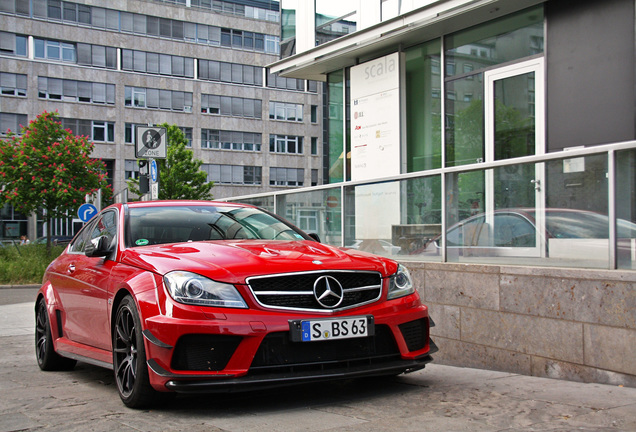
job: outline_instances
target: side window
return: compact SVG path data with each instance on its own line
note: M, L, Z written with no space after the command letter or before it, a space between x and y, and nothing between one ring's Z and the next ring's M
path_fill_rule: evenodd
M117 229L116 222L116 211L108 211L101 216L97 221L93 227L90 237L90 241L93 241L102 236L106 236L111 243L116 234Z
M92 223L87 224L89 225L85 225L76 237L70 247L70 252L77 253L83 253L86 242L86 239L90 230Z

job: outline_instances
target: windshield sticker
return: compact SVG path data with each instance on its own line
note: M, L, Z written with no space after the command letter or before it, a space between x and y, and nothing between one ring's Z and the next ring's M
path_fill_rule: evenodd
M139 239L134 243L138 246L144 246L149 244L149 240L145 239Z

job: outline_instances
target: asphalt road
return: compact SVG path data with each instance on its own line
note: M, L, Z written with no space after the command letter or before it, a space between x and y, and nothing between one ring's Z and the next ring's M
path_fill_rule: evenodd
M38 289L30 286L29 287L13 288L0 288L0 305L6 305L29 302L35 302L35 299Z
M71 372L41 372L37 366L34 354L34 325L32 296L28 302L11 303L9 299L19 300L30 292L9 293L7 289L0 289L0 349L0 432L13 431L250 431L258 432L331 431L369 432L386 431L636 431L636 389L608 385L575 383L513 374L430 364L422 371L390 379L369 379L336 383L325 383L275 390L218 396L179 396L169 405L149 410L130 410L119 401L111 371L81 363Z

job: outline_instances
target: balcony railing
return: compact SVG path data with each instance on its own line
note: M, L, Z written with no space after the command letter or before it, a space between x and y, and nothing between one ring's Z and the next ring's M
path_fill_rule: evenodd
M533 156L431 170L368 181L349 182L228 198L224 200L253 204L267 209L284 217L306 231L318 234L324 243L353 248L403 260L618 269L636 269L636 141L631 141Z

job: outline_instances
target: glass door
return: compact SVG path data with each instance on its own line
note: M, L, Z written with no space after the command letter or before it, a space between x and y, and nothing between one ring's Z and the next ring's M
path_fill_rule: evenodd
M531 60L488 71L484 73L484 114L485 160L490 162L545 153L545 135L544 72L543 57ZM544 165L533 164L516 164L485 171L485 205L486 223L491 229L491 246L495 248L497 255L542 257L546 256L544 213Z

